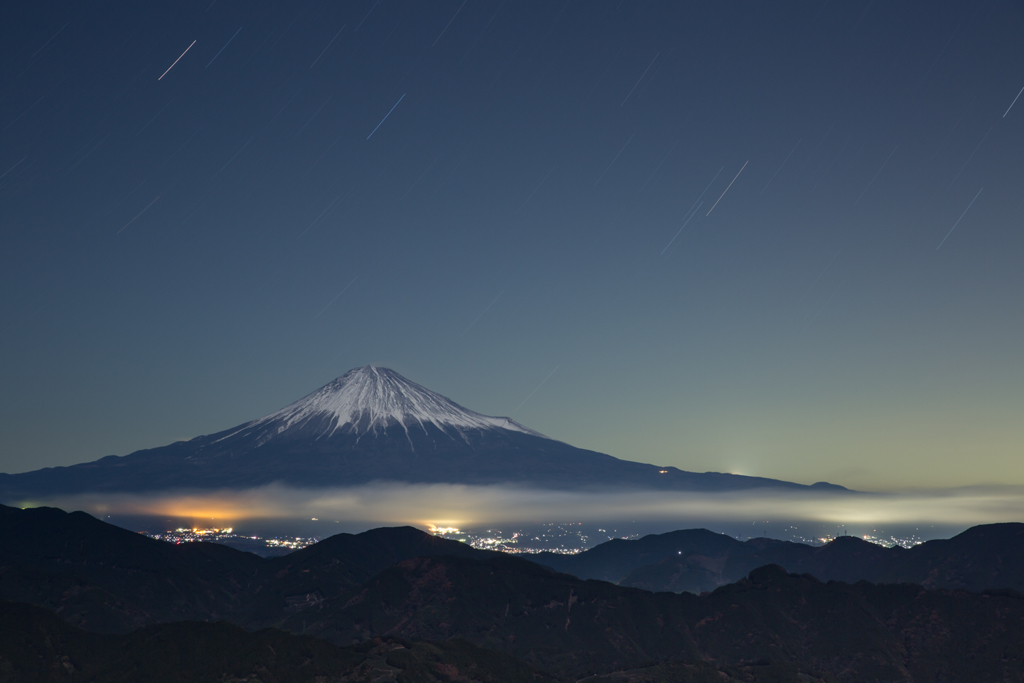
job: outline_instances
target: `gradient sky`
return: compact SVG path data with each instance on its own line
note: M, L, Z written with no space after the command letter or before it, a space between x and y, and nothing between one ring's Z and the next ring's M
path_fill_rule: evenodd
M270 413L358 365L383 364L479 413L504 415L574 445L646 462L872 489L1024 482L1024 95L1024 7L1018 2L536 2L476 0L204 3L11 3L0 10L0 471L15 472L96 459L212 432Z

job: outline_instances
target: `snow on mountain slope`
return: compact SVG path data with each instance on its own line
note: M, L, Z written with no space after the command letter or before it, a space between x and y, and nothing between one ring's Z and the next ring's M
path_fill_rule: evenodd
M453 431L503 429L541 437L545 436L504 417L486 416L467 409L387 368L365 366L353 369L318 390L282 409L245 425L241 431L249 432L266 430L273 434L281 434L295 429L314 430L314 437L328 437L336 432L361 434L374 433L390 426L402 426L407 431L418 428L424 430L430 425L446 433Z

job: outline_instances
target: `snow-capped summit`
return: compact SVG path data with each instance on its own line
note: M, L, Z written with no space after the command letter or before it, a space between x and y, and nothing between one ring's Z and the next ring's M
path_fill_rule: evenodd
M246 425L245 431L270 428L268 436L298 430L314 438L329 437L337 433L360 434L375 433L389 427L403 427L407 433L411 430L426 430L432 426L449 435L454 431L503 429L536 436L544 436L505 417L490 417L467 409L387 368L368 365L351 370L316 391L284 408Z

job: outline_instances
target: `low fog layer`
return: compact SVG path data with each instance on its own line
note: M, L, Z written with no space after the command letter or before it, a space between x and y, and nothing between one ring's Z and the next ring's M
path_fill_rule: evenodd
M725 493L699 493L648 491L559 491L490 486L376 484L346 489L295 489L275 485L242 491L182 492L151 494L89 494L10 503L24 507L48 505L68 510L83 510L97 516L128 515L205 519L226 523L254 520L320 519L352 523L474 526L483 524L517 522L635 520L672 522L694 519L734 522L774 519L860 525L930 524L963 527L986 523L1024 521L1024 487L981 487L889 493L795 493L790 490L763 489Z

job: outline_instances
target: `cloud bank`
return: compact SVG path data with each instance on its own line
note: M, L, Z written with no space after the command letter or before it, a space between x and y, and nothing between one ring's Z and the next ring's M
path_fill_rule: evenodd
M693 519L735 522L754 520L781 520L870 525L901 524L938 524L964 527L986 523L1024 521L1024 487L999 486L878 493L795 492L791 490L761 489L722 493L647 491L562 491L493 486L384 484L338 489L298 489L275 485L240 491L185 491L151 494L87 494L21 502L22 506L50 505L67 510L83 510L97 516L130 515L204 519L232 522L261 519L279 520L319 518L352 523L474 526L499 522L594 521L624 520L672 522Z

